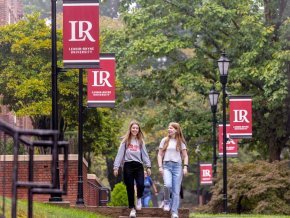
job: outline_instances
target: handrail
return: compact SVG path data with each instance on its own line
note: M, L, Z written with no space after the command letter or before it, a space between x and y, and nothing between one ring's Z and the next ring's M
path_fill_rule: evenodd
M58 141L59 132L55 130L29 129L29 130L16 127L0 119L0 131L4 131L4 136L8 135L13 138L13 171L12 178L13 176L12 189L12 205L11 210L12 218L16 218L17 214L17 189L21 187L26 187L28 190L28 217L32 218L32 204L33 194L37 193L40 194L50 194L52 193L67 194L68 172L68 142L64 141ZM50 147L52 156L51 169L51 176L52 180L51 183L47 182L33 182L33 165L34 147ZM29 159L28 170L28 181L18 181L18 159L20 143L22 143L26 146L28 146ZM63 148L64 156L64 166L63 181L63 185L62 189L57 188L56 178L57 166L57 162L59 153L58 150L59 148ZM25 137L28 136L45 137L45 140L38 139L34 140L30 137ZM47 140L49 138L52 140Z
M3 170L2 183L3 187L2 189L3 193L2 200L2 212L3 214L0 214L0 218L5 218L4 213L5 213L5 201L6 203L5 197L6 181L6 163L5 165L6 160L6 156L4 155L3 160ZM6 154L6 134L4 134L4 138L3 153L4 154Z
M51 130L35 129L23 129L12 125L0 119L0 129L7 134L11 136L14 136L15 133L17 133L20 135L40 136L52 136L59 133L55 130Z

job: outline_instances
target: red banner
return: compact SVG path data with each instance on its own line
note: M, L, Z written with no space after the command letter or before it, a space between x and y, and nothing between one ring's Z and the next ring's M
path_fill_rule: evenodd
M230 120L230 128L229 130L231 134L231 138L251 138L252 136L252 98L248 96L230 96L229 98Z
M227 156L232 157L236 157L238 154L238 139L233 139L229 137L231 137L230 126L228 123L226 126L227 139L228 138L226 145L226 152ZM219 131L218 129L219 135L219 156L223 156L223 125L221 124L219 124Z
M98 0L63 0L63 62L65 68L99 68L99 4Z
M212 164L200 164L200 184L203 185L211 185L213 183L212 178Z
M114 107L115 105L115 58L114 54L101 54L100 61L100 68L96 69L89 69L87 79L87 103L88 107Z

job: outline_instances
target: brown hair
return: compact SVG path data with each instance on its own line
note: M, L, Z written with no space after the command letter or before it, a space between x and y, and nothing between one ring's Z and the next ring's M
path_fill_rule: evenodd
M122 143L125 143L126 147L128 146L132 138L131 129L132 126L134 125L138 125L139 129L139 131L136 137L140 145L142 146L144 142L144 135L141 129L140 125L136 120L132 120L129 125L128 129L126 133L122 138Z
M183 135L182 130L179 124L175 122L172 122L168 125L171 126L176 130L175 137L177 142L176 146L176 150L181 152L181 145L182 143L186 144L186 142ZM170 138L169 133L167 137L166 137L162 151L166 151L167 147L168 147Z

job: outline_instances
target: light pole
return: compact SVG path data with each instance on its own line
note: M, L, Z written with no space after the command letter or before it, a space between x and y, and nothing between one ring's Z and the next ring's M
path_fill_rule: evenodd
M201 152L200 151L199 145L197 145L195 151L195 152L197 155L197 201L199 207L200 204L200 156Z
M52 56L52 66L51 64L52 70L51 78L52 86L52 129L54 130L58 130L58 88L57 79L58 73L57 58L57 43L56 22L56 4L57 0L51 0L51 20L52 24L51 28ZM59 194L53 193L49 199L50 202L58 202L62 201L62 197L61 194ZM58 155L57 157L57 163L56 181L57 189L60 189L59 172L59 164Z
M218 102L219 92L216 91L214 85L210 91L209 96L209 101L211 106L211 110L213 115L212 120L212 136L213 154L213 177L216 177L217 158L216 151L216 125L217 121L216 120L217 104Z
M227 80L229 64L229 59L227 58L225 53L223 51L222 55L218 61L217 60L220 74L220 82L222 83L223 103L222 101L223 113L223 205L224 213L227 213L227 165L226 146L227 139L226 134L226 95L225 91Z
M83 160L83 69L79 69L79 109L78 107L79 111L78 119L79 123L78 132L78 184L77 199L76 204L80 206L84 205L83 192L83 172L82 168Z

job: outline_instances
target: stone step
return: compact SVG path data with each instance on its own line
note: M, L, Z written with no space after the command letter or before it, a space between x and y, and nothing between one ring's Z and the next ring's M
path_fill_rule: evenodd
M137 216L137 218L164 218L162 217L143 217ZM119 216L119 218L129 218L129 216Z
M162 217L143 217L137 216L137 218L164 218ZM119 218L129 218L129 216L119 216Z
M117 218L124 217L124 218L129 216L131 209L130 209L126 207L116 207L102 206L98 207L92 206L87 206L83 209L93 212L103 215L107 217ZM144 208L136 213L137 217L138 218L158 218L170 218L170 212L164 212L162 208L155 208L151 207L153 208ZM179 218L189 218L189 209L187 208L183 208L179 209Z

